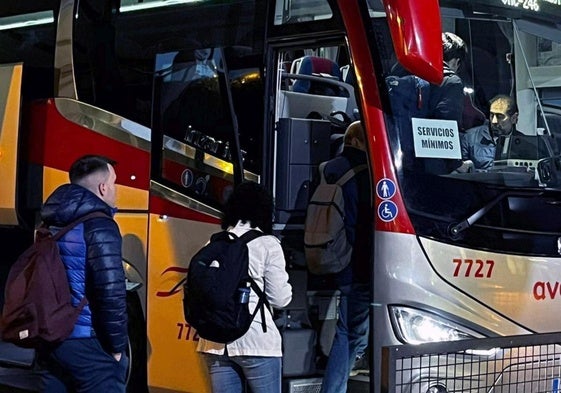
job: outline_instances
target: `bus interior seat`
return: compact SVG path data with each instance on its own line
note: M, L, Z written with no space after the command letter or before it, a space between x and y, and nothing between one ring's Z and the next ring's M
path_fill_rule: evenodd
M312 56L305 56L300 61L296 61L291 71L293 74L319 77L323 80L329 80L342 82L341 72L338 65L330 59ZM347 96L347 92L336 85L319 81L312 81L305 79L297 79L292 86L292 91L296 92L312 94L322 96Z
M316 370L315 365L317 335L310 322L307 289L307 271L304 269L289 269L289 282L292 286L293 290L293 296L289 305L282 309L276 318L275 322L281 332L283 345L283 376L288 377L303 376L315 374Z
M310 113L314 111L323 114L327 114L338 111L342 111L347 112L348 102L347 97L310 95L310 94L284 90L281 90L279 99L279 117L284 118L299 118L303 119L307 118Z
M314 75L328 77L342 82L341 72L337 64L330 59L313 56L305 56L302 58L296 59L291 66L291 74ZM307 93L312 93L312 82L305 80L296 80L291 89L296 92ZM334 93L328 95L339 95ZM329 90L327 93L331 93Z
M295 75L305 75L317 77L324 77L335 83L323 83L297 78L288 90L280 90L278 109L279 117L296 118L308 118L310 113L315 112L326 115L339 111L345 112L352 118L357 108L353 86L343 82L341 71L336 63L329 59L313 56L304 56L293 61L291 65L290 74Z

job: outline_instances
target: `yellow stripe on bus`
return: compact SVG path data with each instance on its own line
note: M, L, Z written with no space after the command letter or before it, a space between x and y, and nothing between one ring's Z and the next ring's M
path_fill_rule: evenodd
M121 210L148 210L148 205L149 195L148 190L143 190L118 184L117 185L117 195L116 206ZM48 167L45 167L43 173L44 178L43 183L43 201L59 186L69 182L68 172Z
M2 181L0 196L0 225L18 225L18 221L16 211L16 182L18 154L17 148L18 144L19 125L21 94L22 64L8 65L0 66L0 178Z

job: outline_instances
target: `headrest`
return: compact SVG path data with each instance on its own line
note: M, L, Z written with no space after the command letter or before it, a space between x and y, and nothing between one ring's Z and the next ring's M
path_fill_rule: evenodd
M340 80L341 78L341 73L339 68L337 64L329 59L320 57L312 56L304 56L298 64L298 68L295 73L311 75L312 74L327 74L336 77Z

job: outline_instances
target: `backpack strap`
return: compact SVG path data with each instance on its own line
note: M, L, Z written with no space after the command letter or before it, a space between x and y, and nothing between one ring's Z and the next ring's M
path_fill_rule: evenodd
M265 307L271 312L271 307L265 294L260 288L254 280L254 279L250 277L250 285L253 291L257 294L259 299L255 309L251 317L252 321L259 310L261 311L261 317L262 321L261 321L263 332L266 333L267 329L265 315Z
M361 164L350 169L341 176L334 184L342 186L353 177L360 172L368 167L366 164ZM320 183L326 183L326 180L324 171L325 167L329 161L326 161L319 164L318 168L320 175Z
M73 221L64 227L59 230L52 238L56 241L63 237L67 233L73 228L79 224L88 220L92 218L98 217L102 217L111 218L110 216L106 214L99 211L97 211L85 215Z
M241 241L242 241L246 244L258 237L265 235L265 233L255 229L251 229L239 237Z
M265 315L265 308L270 309L270 305L263 290L261 289L252 277L248 277L250 278L250 286L252 290L256 293L259 299L255 309L251 316L251 320L253 320L258 311L261 311L261 321L263 332L267 332L267 329ZM240 238L246 245L251 241L258 237L265 235L263 232L253 229L243 234Z
M320 175L320 183L326 183L326 181L324 171L326 165L328 161L326 161L319 164L318 168Z
M336 183L340 186L342 186L348 181L352 178L358 173L367 168L367 164L362 164L352 168L342 175Z

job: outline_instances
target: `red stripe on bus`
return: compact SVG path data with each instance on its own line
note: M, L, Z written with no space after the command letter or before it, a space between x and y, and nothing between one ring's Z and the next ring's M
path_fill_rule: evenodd
M342 16L348 35L351 54L355 66L363 110L365 127L368 140L369 154L374 175L374 180L371 184L376 184L377 180L384 178L390 179L397 185L395 194L391 200L396 204L398 213L396 218L388 222L375 218L375 226L376 230L414 234L414 230L406 211L400 191L392 160L390 145L387 137L387 133L379 92L377 88L378 85L374 71L375 68L369 48L366 32L362 23L357 23L362 17L358 2L351 2L343 0L338 0ZM373 195L375 215L382 200Z
M185 219L200 222L215 224L220 224L220 218L206 214L196 210L179 205L173 202L151 194L150 199L150 212L153 214L157 214L163 216Z
M54 100L50 99L31 103L29 113L30 140L25 144L29 146L29 160L33 163L65 171L69 170L71 164L78 158L87 154L97 154L106 156L116 161L117 183L139 189L148 190L149 186L150 152L119 141L79 125L63 117L56 108Z

